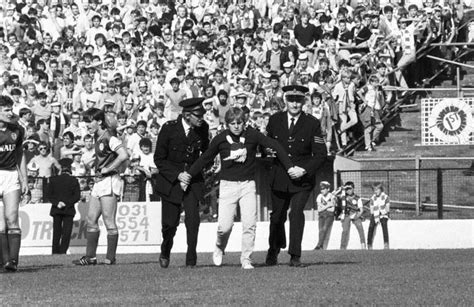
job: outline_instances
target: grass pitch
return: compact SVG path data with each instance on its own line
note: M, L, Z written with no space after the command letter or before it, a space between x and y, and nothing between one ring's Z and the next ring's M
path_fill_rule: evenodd
M157 254L119 255L119 263L114 266L101 265L86 267L76 267L70 263L78 255L58 256L22 256L19 273L0 273L0 305L7 305L80 305L101 304L134 305L270 305L312 305L317 304L370 305L472 305L474 301L472 286L474 279L474 265L473 250L421 250L413 251L392 250L388 251L318 251L304 252L302 259L306 267L296 268L287 266L288 254L282 253L279 258L280 265L273 267L264 267L265 252L254 253L254 257L257 267L250 271L241 270L238 253L225 254L223 267L213 267L210 254L199 254L196 268L185 268L183 254L173 254L169 269L160 269Z

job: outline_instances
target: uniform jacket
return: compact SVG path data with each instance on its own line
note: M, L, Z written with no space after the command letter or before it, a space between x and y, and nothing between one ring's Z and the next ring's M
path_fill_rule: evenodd
M66 173L61 174L61 175L50 178L50 182L48 188L48 194L50 201L52 205L50 212L50 216L57 215L67 215L74 216L76 212L74 206L80 199L80 188L78 180L74 177ZM60 209L57 207L60 200L66 204L66 207Z
M167 201L178 203L182 203L183 192L180 186L180 183L177 178L180 173L188 169L208 147L209 143L209 127L207 123L203 122L203 126L192 129L186 137L181 115L175 120L169 121L164 124L159 134L154 155L154 161L159 171L154 177L154 187L156 192ZM204 194L204 181L202 175L194 177L187 191L194 193L199 200Z
M287 192L295 192L312 189L315 183L315 175L317 170L325 160L327 156L326 148L322 136L320 124L318 120L312 116L302 112L299 118L295 125L292 136L289 135L288 120L288 112L279 112L270 117L267 127L268 136L277 140L285 149L288 153L290 158L295 165L305 169L307 173L302 177L296 180L291 180L282 164L276 161L272 168L272 178L270 181L273 190Z

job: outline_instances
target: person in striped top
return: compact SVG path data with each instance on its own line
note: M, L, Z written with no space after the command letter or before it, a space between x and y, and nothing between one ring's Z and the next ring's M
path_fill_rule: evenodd
M389 249L388 221L389 217L390 207L390 200L388 195L384 191L382 184L377 184L373 186L374 194L370 199L370 208L371 216L368 233L368 249L372 249L374 235L375 229L379 222L382 226L384 243L384 248Z

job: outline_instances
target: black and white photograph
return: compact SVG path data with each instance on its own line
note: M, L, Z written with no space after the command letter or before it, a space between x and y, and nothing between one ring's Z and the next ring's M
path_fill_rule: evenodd
M432 306L473 305L474 249L474 4L469 0L0 0L0 305L109 305L188 306L339 305Z

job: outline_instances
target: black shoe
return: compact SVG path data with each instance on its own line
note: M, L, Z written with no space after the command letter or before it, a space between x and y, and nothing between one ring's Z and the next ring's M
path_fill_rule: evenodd
M95 265L97 264L97 260L96 258L92 258L87 256L84 256L79 259L80 260L75 260L72 262L73 264L82 266Z
M316 250L321 250L322 248L323 247L317 246L313 249Z
M187 267L191 268L196 266L196 261L189 261L187 262L186 263L186 267Z
M15 260L11 260L6 263L4 267L5 271L10 272L16 272L17 270L17 261Z
M265 262L267 266L274 266L278 264L278 252L273 250L268 250L267 257L266 255L266 260Z
M170 261L169 259L165 258L160 256L159 261L161 269L162 268L168 268Z
M301 267L302 265L302 264L300 260L300 256L296 256L292 255L289 263L289 266L296 267Z

